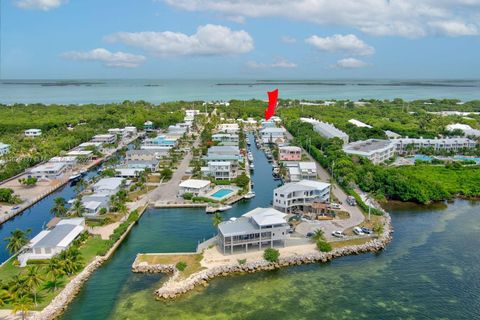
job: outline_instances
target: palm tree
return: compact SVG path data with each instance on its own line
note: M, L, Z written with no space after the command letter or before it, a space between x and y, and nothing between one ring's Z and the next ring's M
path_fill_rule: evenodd
M67 275L71 275L78 271L82 269L84 265L83 262L83 258L80 252L77 247L72 246L67 250L63 251L58 257L60 265L63 270Z
M51 280L46 281L43 287L43 289L47 291L48 292L55 292L59 286L60 287L63 283L63 281L62 277L58 278L55 278Z
M312 239L316 241L324 239L324 231L320 229L316 229L314 232L314 236L313 234Z
M31 231L31 229L27 229L26 231L23 231L19 229L10 232L11 236L4 239L8 241L7 248L11 254L18 252L19 250L29 242L29 240L27 236Z
M37 305L37 298L38 288L44 279L41 275L40 269L39 266L31 265L27 267L27 271L25 275L26 283L31 289L32 292L34 296L34 301L36 307Z
M50 260L47 266L46 265L47 274L51 276L52 280L51 282L54 284L54 290L56 291L58 285L61 279L65 273L63 266L59 259L55 257L55 258L50 259Z
M10 296L7 290L1 289L0 290L0 306L2 306L6 304L10 299Z
M85 179L82 178L78 180L75 185L75 191L78 192L79 192L85 189L87 185L87 181L86 183Z
M50 211L58 217L63 216L67 213L66 203L67 203L65 199L63 197L59 197L54 199L54 206L52 207Z
M8 289L11 296L15 299L29 294L30 292L30 288L25 277L21 275L17 274L17 275L13 276L8 285Z
M83 214L85 210L85 208L80 200L77 199L73 204L71 209L74 216L81 217Z
M13 307L13 311L12 309L13 314L16 314L19 310L22 314L22 320L25 320L26 316L27 313L28 315L28 311L33 307L33 302L31 298L26 295L24 295L15 299L14 300L12 305Z
M223 220L223 218L219 212L216 212L213 217L213 224L215 227L219 227L218 226Z

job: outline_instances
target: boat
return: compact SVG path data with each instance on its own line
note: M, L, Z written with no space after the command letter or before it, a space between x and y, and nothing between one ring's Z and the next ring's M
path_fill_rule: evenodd
M253 162L253 157L250 153L248 156L248 160L251 162Z
M223 205L221 206L208 206L206 207L206 211L207 215L209 213L221 212L226 211L232 208L232 206L228 205Z
M69 181L74 181L79 180L82 176L83 175L79 172L73 172L72 175L69 176Z
M71 199L66 202L71 205L77 201L77 199Z
M249 167L251 172L252 171L254 170L254 165L252 162Z
M256 196L254 195L256 195L254 191L251 191L246 194L244 196L245 199L250 199L254 197Z

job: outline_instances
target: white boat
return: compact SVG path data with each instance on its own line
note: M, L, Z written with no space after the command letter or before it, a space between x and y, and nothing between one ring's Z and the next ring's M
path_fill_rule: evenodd
M248 160L251 162L253 162L253 156L249 155L248 156Z
M220 206L207 206L206 209L206 213L210 213L221 212L226 211L232 208L232 206L228 205L224 205Z
M71 199L66 202L71 205L77 201L76 199Z
M252 192L249 192L246 194L244 196L245 199L250 199L254 197L255 197L256 193L255 195L255 192L251 191Z
M252 172L254 169L254 164L253 163L251 164L250 165L249 167Z
M79 172L73 172L72 175L69 176L69 181L74 181L80 179L82 176L83 175Z

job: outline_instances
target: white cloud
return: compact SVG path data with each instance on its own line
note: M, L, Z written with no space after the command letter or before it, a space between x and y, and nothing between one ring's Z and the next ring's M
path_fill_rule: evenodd
M224 26L207 24L203 26L199 26L195 34L190 35L170 31L158 32L146 31L148 32L120 32L106 37L105 39L110 42L120 42L133 47L141 48L154 55L164 57L164 56L191 55L223 55L247 53L253 50L254 44L252 37L245 31L233 31L229 28Z
M273 61L275 62L269 64L265 63L261 63L254 61L248 61L246 64L247 67L252 69L256 69L277 68L293 68L297 67L297 64L288 61L288 60L280 58L281 59L277 59Z
M67 2L67 0L14 0L14 4L18 7L22 9L26 9L39 10L47 11L58 7Z
M479 27L475 25L471 24L466 24L461 21L439 21L437 22L432 22L430 25L438 30L438 32L442 34L446 34L450 36L464 36L479 35Z
M344 35L334 34L336 35L325 37L321 37L314 35L306 39L307 43L322 51L335 52L342 52L350 54L361 55L370 55L374 53L375 49L364 42L352 34Z
M73 51L64 53L62 55L63 58L73 60L99 61L104 63L107 67L116 67L131 68L136 67L145 60L145 56L121 52L111 52L106 49L102 48L97 48L90 51L84 52Z
M367 66L370 65L365 62L354 58L344 58L346 59L342 59L338 60L336 64L331 67L338 68L351 69L358 68L362 68Z
M282 17L324 25L352 27L369 34L378 36L393 35L405 37L420 37L432 34L457 35L468 35L479 34L479 23L477 17L480 11L480 0L474 0L336 0L270 0L266 1L250 0L163 0L169 5L182 10L193 11L212 11L219 12L225 15L238 15L255 18L262 17ZM443 22L443 26L434 26L438 21L450 21L447 25ZM455 21L464 24L465 28L451 24Z
M288 36L283 36L282 35L281 40L283 43L292 44L297 42L296 38Z

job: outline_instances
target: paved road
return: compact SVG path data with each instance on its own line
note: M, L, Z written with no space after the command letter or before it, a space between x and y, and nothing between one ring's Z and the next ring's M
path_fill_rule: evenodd
M361 224L365 220L365 216L361 210L357 205L353 207L348 205L346 201L347 195L335 182L333 189L333 193L336 198L344 205L345 209L349 212L350 216L348 219L341 220L327 221L319 221L311 224L311 228L304 227L309 230L305 232L308 232L320 228L324 230L326 235L330 235L332 231L337 230L344 230L355 226ZM317 173L321 181L328 182L330 181L330 174L309 154L305 152L311 161L315 162L317 169ZM287 131L287 139L292 141L293 136ZM304 232L303 228L300 229Z
M171 179L167 182L162 184L148 193L140 200L132 203L130 210L143 206L148 203L153 203L157 201L168 201L177 200L181 201L181 199L177 199L178 189L179 191L179 185L193 157L192 151L189 151L182 160L173 174ZM194 142L192 147L198 148L200 141L200 134Z

